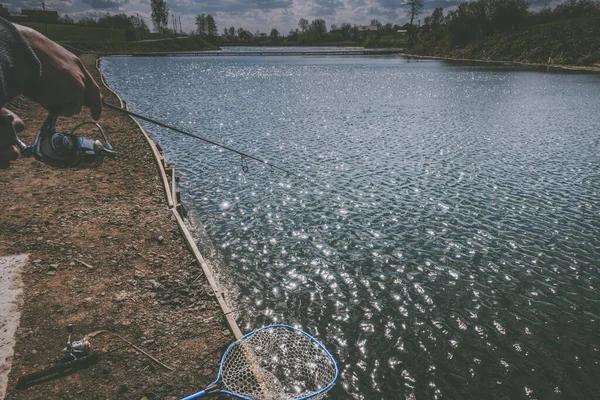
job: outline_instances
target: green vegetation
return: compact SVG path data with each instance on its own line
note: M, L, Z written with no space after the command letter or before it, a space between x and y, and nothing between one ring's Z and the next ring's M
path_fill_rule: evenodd
M126 39L125 29L116 29L93 27L88 27L79 25L67 24L47 24L47 36L53 40L58 41L72 41L115 42L124 42ZM30 27L42 33L46 32L44 23L26 22L21 24Z
M257 31L252 33L242 28L225 27L220 35L214 17L210 14L199 14L196 19L196 31L190 35L179 33L181 26L173 19L173 31L167 27L168 9L164 0L153 0L153 22L159 33L151 33L142 17L119 14L106 14L98 19L85 18L76 24L67 15L61 18L61 24L25 23L29 26L64 44L72 50L118 53L182 52L218 49L218 46L361 46L369 48L408 48L407 52L417 55L480 60L590 66L600 66L600 0L567 0L552 9L547 7L535 12L529 11L527 0L474 0L460 4L457 9L445 14L440 7L425 18L423 26L418 27L408 23L402 26L390 23L384 24L374 19L367 25L360 26L345 22L340 25L332 24L329 30L324 19L307 20L301 17L297 28L284 35L274 28L269 33ZM424 0L407 0L403 3L410 20L421 13Z
M127 54L161 52L176 52L214 50L219 48L196 36L187 36L183 35L175 37L171 32L171 37L146 33L143 37L159 37L155 39L135 40L128 40L128 33L132 30L102 28L91 26L68 24L47 24L48 37L62 44L73 52L93 52L117 54ZM23 24L44 33L46 28L44 23L25 23ZM139 31L137 37L139 38Z
M182 37L140 41L118 42L95 41L97 42L81 41L64 42L65 45L73 50L101 53L120 54L153 53L178 52L191 52L207 50L218 50L219 48L205 41L201 38L196 36L191 36L187 37Z
M586 66L600 65L600 3L592 0L570 0L557 6L553 9L545 8L538 12L529 12L527 3L523 0L478 0L473 2L461 4L457 9L444 16L442 9L436 9L433 14L425 19L425 24L415 36L410 53L421 55L469 59Z
M165 0L150 0L151 8L151 18L154 26L159 33L163 33L168 26L169 9Z

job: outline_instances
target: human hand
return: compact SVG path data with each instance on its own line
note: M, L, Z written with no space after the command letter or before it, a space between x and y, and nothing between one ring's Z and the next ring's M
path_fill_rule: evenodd
M15 160L19 157L20 153L16 146L13 130L20 133L25 127L23 121L15 114L9 110L4 108L0 108L0 169L5 169L10 166L10 162Z
M34 30L30 28L15 24L22 36L26 39L41 63L41 76L32 93L26 94L49 111L58 113L63 116L71 116L80 112L83 105L91 107L92 118L97 120L100 116L102 109L102 97L98 86L79 58L61 46Z

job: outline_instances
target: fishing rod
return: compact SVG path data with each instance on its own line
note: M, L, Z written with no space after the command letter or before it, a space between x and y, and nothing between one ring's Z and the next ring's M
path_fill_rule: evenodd
M242 157L242 169L244 172L248 172L248 167L244 163L244 158L248 158L261 163L275 170L281 171L289 176L292 176L303 180L325 191L331 191L332 188L317 182L313 179L304 175L293 172L273 164L267 161L213 141L192 133L180 129L170 125L120 107L109 103L103 100L103 105L109 108L123 113L128 115L171 130L187 136L224 149L239 155ZM355 196L353 200L349 195L337 192L335 194L348 200L361 202L363 200Z
M245 157L261 163L271 168L285 173L289 176L293 176L307 181L314 184L319 185L308 177L295 173L264 160L216 142L180 129L170 125L122 108L103 101L103 105L109 108L131 116L174 131L179 133L202 141L240 155L243 163ZM243 172L247 172L247 166L242 166Z

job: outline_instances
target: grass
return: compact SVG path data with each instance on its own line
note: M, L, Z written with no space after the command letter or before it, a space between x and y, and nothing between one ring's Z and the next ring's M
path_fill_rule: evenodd
M198 37L192 36L191 37L173 38L149 41L111 42L79 42L81 41L66 42L65 44L77 50L90 52L114 54L132 54L170 52L190 52L206 50L214 50L219 48L208 43Z
M79 52L92 52L116 54L152 53L159 52L181 52L190 51L213 50L219 48L198 37L193 37L163 38L158 34L145 34L144 39L153 39L146 41L126 41L125 30L110 29L77 25L50 24L46 26L42 23L22 23L25 25L45 34L47 27L47 36L51 39L60 43L72 51Z
M124 30L93 27L89 27L78 25L47 24L47 36L54 41L71 41L116 42L125 42L126 39ZM25 22L21 24L27 26L40 32L46 34L46 27L44 23Z
M480 41L474 41L462 47L452 47L447 39L440 35L416 44L409 52L414 54L458 58L497 61L510 61L530 63L583 66L600 66L600 17L586 17L534 25L520 31L495 35Z

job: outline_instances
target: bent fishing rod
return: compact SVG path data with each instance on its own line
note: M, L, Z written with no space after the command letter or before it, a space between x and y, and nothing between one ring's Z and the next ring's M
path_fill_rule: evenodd
M103 101L103 105L109 108L148 122L161 127L166 128L179 133L199 140L204 142L221 148L237 154L241 156L243 161L245 157L261 163L271 168L285 173L288 175L303 179L311 183L316 184L313 180L305 176L300 175L273 164L267 161L232 148L227 146L203 137L180 129L170 125L139 114ZM248 168L244 169L246 173Z
M199 140L204 142L224 149L239 155L242 157L242 169L244 172L248 172L248 167L243 164L245 158L246 158L256 161L273 169L284 173L288 176L292 176L303 180L325 191L330 191L330 188L317 182L313 179L307 176L297 173L292 172L286 169L273 164L263 159L256 157L203 137L183 130L168 124L156 120L109 103L103 100L103 105L113 110L121 112L132 117L138 118L145 121L153 124ZM337 195L345 198L351 201L362 201L358 198L352 199L346 194L337 193Z

